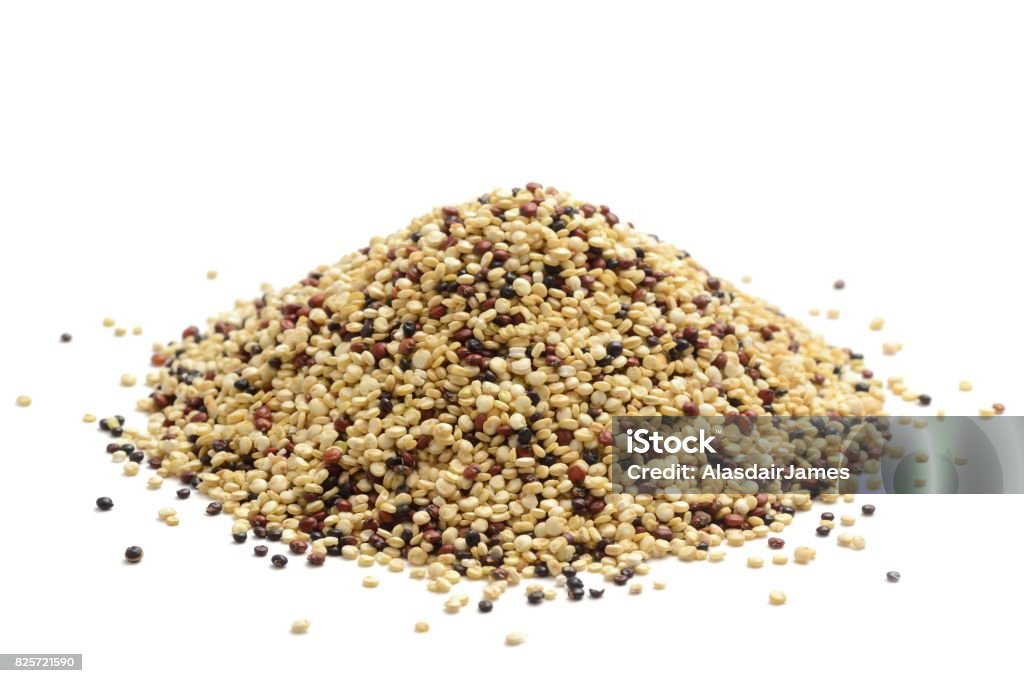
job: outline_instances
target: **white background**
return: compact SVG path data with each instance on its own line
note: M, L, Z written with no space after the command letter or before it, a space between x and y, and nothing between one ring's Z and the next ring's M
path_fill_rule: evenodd
M821 548L815 565L745 569L744 557L765 547L732 550L722 566L657 562L651 577L668 581L666 592L629 596L611 586L603 601L526 607L520 588L505 596L490 615L442 613L442 600L405 576L384 573L375 592L360 588L361 569L336 559L316 570L294 561L282 572L230 542L227 519L205 519L202 500L176 501L171 482L158 492L122 475L81 413L128 413L143 390L117 387L121 372L145 373L149 345L255 294L263 280L283 286L432 207L534 180L568 189L689 250L714 272L763 296L841 344L864 352L881 377L899 374L950 414L971 414L997 400L1022 413L1019 294L1024 175L1024 10L1013 2L729 2L654 6L637 3L378 3L373 10L332 3L204 2L7 2L0 5L0 287L4 298L0 411L5 540L1 547L0 652L84 652L87 679L120 680L132 671L205 678L237 672L329 679L376 672L385 676L579 679L605 675L821 676L836 680L1011 673L1018 641L1003 624L1024 607L1017 576L1019 497L885 497L875 518L857 520L869 547L859 554L813 538L811 515L785 534L788 549L804 543ZM116 339L99 322L108 315L146 335ZM181 511L181 527L167 529L154 517L168 503ZM144 545L147 558L135 567L120 561L126 545ZM508 630L526 631L530 640L517 650L501 645ZM807 318L809 307L841 309L838 321ZM775 587L788 592L789 605L770 608L765 597ZM287 633L293 618L314 621L306 637ZM881 357L882 341L905 343L898 357ZM100 494L116 499L113 512L92 510ZM888 318L883 333L866 328L876 314ZM432 623L430 635L412 634L417 619ZM32 408L14 408L17 394L33 395ZM884 582L889 568L904 572L899 585ZM481 586L456 587L477 602ZM975 382L969 395L956 390L960 378ZM63 330L76 335L70 346L56 343ZM915 410L894 398L889 411Z

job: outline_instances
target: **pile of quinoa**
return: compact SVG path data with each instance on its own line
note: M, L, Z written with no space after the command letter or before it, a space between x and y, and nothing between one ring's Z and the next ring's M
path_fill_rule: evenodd
M734 496L707 494L615 494L609 480L613 415L868 416L882 410L883 389L850 350L833 347L769 305L709 273L687 253L622 221L608 207L583 203L554 188L533 183L435 210L332 265L319 266L296 284L264 294L211 321L206 330L188 327L179 342L156 346L147 383L153 390L138 406L151 414L146 432L124 430L124 436L162 477L177 477L211 497L234 519L233 534L252 533L308 550L315 565L327 555L366 556L440 568L470 577L506 580L598 565L609 576L659 555L701 560L732 531L759 538L788 524L794 512L811 504L807 492ZM821 447L811 433L800 448Z

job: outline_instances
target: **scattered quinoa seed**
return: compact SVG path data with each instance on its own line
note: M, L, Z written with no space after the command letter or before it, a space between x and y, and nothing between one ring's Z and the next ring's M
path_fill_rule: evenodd
M837 290L843 290L845 287L845 281L841 279L837 279L833 284L833 288Z
M414 629L416 633L427 633L429 630L429 623L420 621L415 623Z
M889 571L886 575L887 581L892 583L896 583L900 581L901 577L900 572L896 571Z
M291 626L291 632L294 634L303 634L307 633L311 625L310 621L307 619L298 619L293 622Z
M363 587L368 588L376 588L379 584L379 579L376 577L367 575L363 578L362 583Z
M834 320L839 318L840 314L839 310L835 309L829 309L826 313L826 317L830 320Z
M136 382L135 376L131 374L126 373L121 375L120 382L121 386L126 387L131 387L135 386Z
M876 512L876 507L872 504L866 504L861 506L861 510L862 514L866 516L871 516Z
M111 318L107 318L103 319L102 323L104 327L113 327L115 324L115 320Z
M85 413L82 418L83 423L93 423L97 419L95 415L89 413Z
M526 640L527 637L525 633L519 632L511 632L506 635L505 640L506 645L511 646L517 646L523 644Z
M872 331L880 331L884 328L885 318L877 317L872 319L869 325L869 329Z
M775 605L782 605L786 603L787 597L785 593L778 590L774 590L769 593L769 600L770 604Z
M32 401L31 397L27 395L19 395L16 399L16 405L20 407L27 407L31 405Z
M219 273L215 270L209 270L206 274L206 279L211 280L213 280L217 278L218 274Z
M60 336L60 341L63 343L68 343L72 341L72 335L69 333L62 333Z
M794 559L797 564L806 564L813 560L817 552L812 548L804 546L798 546L794 552Z
M109 510L113 508L114 504L111 498L107 497L101 497L96 499L96 507L100 510L105 511Z
M130 563L137 563L143 558L143 551L141 547L137 546L130 546L126 548L124 555L125 559Z
M959 387L960 391L964 392L968 392L972 390L973 386L971 382L967 380L960 380Z
M991 406L995 414L1000 415L1005 412L1005 408L1004 404L1000 403L995 403Z

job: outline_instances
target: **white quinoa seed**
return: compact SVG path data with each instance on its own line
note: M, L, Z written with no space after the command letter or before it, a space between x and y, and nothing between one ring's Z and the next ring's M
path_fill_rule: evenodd
M747 566L750 568L762 568L764 565L764 561L762 557L756 556L749 556L747 559Z
M869 329L873 331L880 331L883 329L885 322L885 318L877 317L872 319L869 325Z
M307 619L298 619L293 622L291 626L291 632L294 634L303 634L307 633L312 623Z
M206 279L209 280L215 280L218 276L218 271L216 270L208 270L206 274Z
M967 380L961 380L959 384L959 390L963 392L968 392L972 390L973 386L971 382Z
M109 318L104 318L102 322L103 326L106 327L113 327L116 323L115 319Z
M769 600L770 604L775 605L780 605L785 604L787 600L787 595L782 591L778 590L774 590L769 593Z
M505 644L509 646L517 646L522 644L527 640L527 635L522 632L511 632L506 635L505 640Z
M655 590L662 590L666 588L666 583L663 581L654 581L652 585Z
M96 421L96 416L90 413L85 413L82 418L83 423L92 423Z
M368 588L376 588L379 584L379 578L372 576L365 576L362 581L363 587Z
M812 548L804 546L798 546L794 551L794 559L797 564L807 564L815 558L816 550Z
M31 405L32 401L31 397L27 395L19 395L16 399L16 405L20 407L28 407Z
M121 386L126 387L131 387L135 386L136 382L136 377L131 374L126 373L121 375L120 382Z
M126 329L121 327L117 327L114 331L114 336L117 337L123 337L127 334L127 330Z

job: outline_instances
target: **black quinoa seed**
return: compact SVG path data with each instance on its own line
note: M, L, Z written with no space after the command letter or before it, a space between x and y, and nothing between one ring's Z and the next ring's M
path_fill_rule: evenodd
M269 550L268 546L260 544L262 545L257 545L253 547L254 554L258 557L262 557L266 556Z
M576 577L572 577L567 580L566 584L569 589L583 588L583 582L580 578Z
M870 504L866 504L861 507L862 514L866 516L870 516L874 514L876 509L874 505Z
M831 530L829 527L823 526L819 526L816 530L817 535L824 537L829 535Z
M568 596L570 600L576 601L580 600L585 596L585 592L583 588L574 588L569 591Z
M920 394L918 397L918 403L923 406L927 406L931 404L932 398L927 394Z
M613 577L613 583L617 586L624 586L629 582L629 577L620 574Z
M534 605L541 603L544 599L544 595L543 591L533 591L528 594L527 597L529 604Z
M209 504L206 509L206 514L212 516L217 515L221 513L223 508L221 503L215 501Z
M282 539L283 533L283 528L279 527L269 527L267 530L267 539L271 541L278 541Z
M176 491L177 498L182 499L189 499L191 491L189 488L181 488Z
M72 335L69 333L62 333L60 336L60 341L63 343L68 343L72 341Z
M488 613L492 611L493 607L493 603L488 600L481 600L478 604L478 610L483 613Z
M901 577L900 572L896 571L888 571L886 577L888 582L896 583L900 581Z
M101 497L96 500L96 507L103 511L111 510L114 505L112 499L108 497Z
M143 558L143 551L141 547L137 546L130 546L126 548L124 555L126 560L131 563L137 563Z
M823 512L820 517L823 520L833 521L835 517L833 512Z
M281 568L285 567L288 563L288 559L286 556L279 554L275 554L271 559L272 564L276 567Z
M604 593L604 589L589 588L589 594L591 598L598 599L602 597Z
M247 533L243 531L244 532L237 532L232 534L232 539L237 543L244 543L247 539Z
M562 569L562 575L566 577L566 578L570 578L575 577L577 573L575 569L571 567L566 567Z

